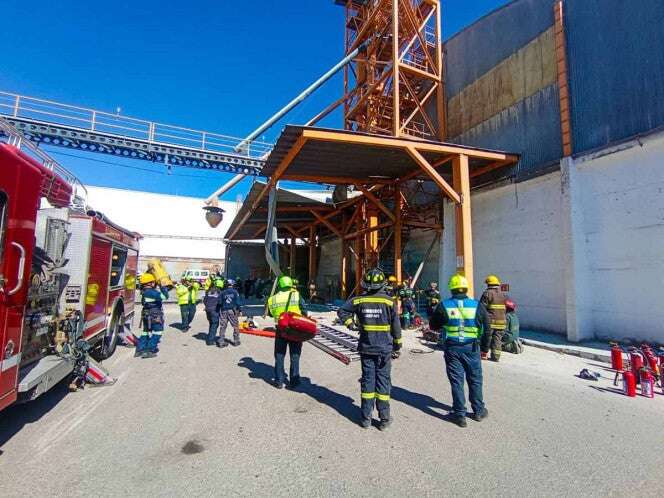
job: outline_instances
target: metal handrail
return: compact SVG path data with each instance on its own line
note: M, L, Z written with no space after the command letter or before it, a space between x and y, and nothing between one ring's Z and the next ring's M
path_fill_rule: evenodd
M88 193L86 188L80 180L71 172L61 165L54 159L44 151L40 149L30 141L24 138L18 130L0 117L0 140L4 140L11 145L25 153L38 162L44 167L58 176L71 185L74 196L80 198L84 203L87 198ZM83 195L79 194L79 189L83 191Z
M146 141L152 144L163 145L179 145L175 143L159 140L163 138L187 143L184 146L200 150L213 152L210 145L229 153L238 154L238 146L246 141L241 138L183 127L159 123L68 104L0 91L0 115L21 119L37 120L45 124L58 124L87 131L104 133L104 131ZM251 140L250 147L241 149L247 157L258 159L262 157L272 149L273 145L265 141Z

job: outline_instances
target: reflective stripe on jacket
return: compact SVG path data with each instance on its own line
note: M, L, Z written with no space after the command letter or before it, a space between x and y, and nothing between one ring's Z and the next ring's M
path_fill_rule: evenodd
M498 286L489 286L484 292L481 298L481 302L486 308L489 321L488 325L493 329L499 330L503 330L507 329L506 311L505 303L507 299L506 294L502 292Z
M480 336L481 327L478 322L478 315L479 302L471 298L457 299L450 298L443 301L442 306L448 319L443 327L447 340L464 343L473 340L477 340Z
M178 298L178 305L192 304L196 304L198 296L198 291L200 287L198 283L194 283L190 290L186 285L178 284L176 288L176 294Z
M350 299L338 310L338 316L346 325L350 324L356 315L360 332L358 344L358 352L365 354L382 354L392 352L395 345L402 344L401 329L398 314L394 300L384 292L378 292L371 294L366 294Z
M268 307L271 315L277 321L282 314L287 311L302 314L300 306L300 295L298 291L294 290L287 290L278 292L268 299Z
M168 299L168 291L162 289L161 291L154 288L144 288L141 292L141 303L144 309L161 309L163 300Z

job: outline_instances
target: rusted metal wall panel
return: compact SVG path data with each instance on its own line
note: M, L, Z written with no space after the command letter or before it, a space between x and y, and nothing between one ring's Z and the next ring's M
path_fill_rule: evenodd
M458 94L466 87L551 27L553 22L552 0L517 0L485 16L469 27L452 37L445 43L446 57L446 87L448 99Z
M486 147L522 153L521 160L516 170L517 178L529 177L559 161L562 154L562 145L559 114L559 101L557 84L553 84L508 108L498 114L454 138L455 142L478 147Z

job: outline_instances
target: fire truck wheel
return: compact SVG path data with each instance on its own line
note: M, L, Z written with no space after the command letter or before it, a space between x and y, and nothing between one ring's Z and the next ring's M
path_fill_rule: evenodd
M121 310L116 310L111 320L110 325L101 343L101 358L106 359L112 356L115 351L123 325L121 318L122 314Z

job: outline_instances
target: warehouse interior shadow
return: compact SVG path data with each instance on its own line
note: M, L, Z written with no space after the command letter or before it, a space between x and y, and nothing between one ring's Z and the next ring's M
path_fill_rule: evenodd
M15 435L27 425L37 422L52 409L69 393L67 382L62 382L36 399L27 403L15 404L5 409L0 415L0 458L3 454L3 446Z
M300 387L299 385L296 392L305 394L322 404L326 405L333 409L342 416L354 422L359 421L359 408L354 402L353 398L340 394L321 385L312 383L310 378L302 377ZM238 362L238 366L248 369L250 378L260 379L273 386L274 366L255 361L253 358L245 357Z

